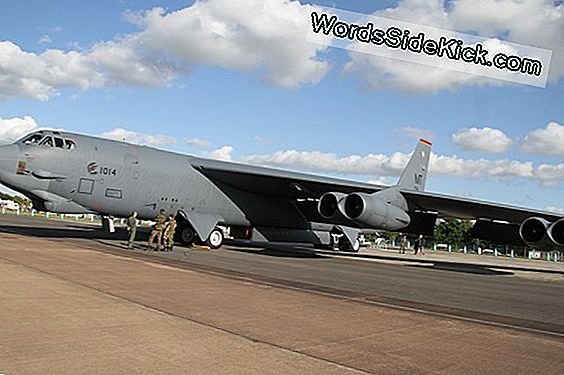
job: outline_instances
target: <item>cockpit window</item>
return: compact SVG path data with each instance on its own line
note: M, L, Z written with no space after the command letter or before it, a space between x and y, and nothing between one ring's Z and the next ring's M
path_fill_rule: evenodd
M47 134L42 131L38 131L23 138L17 142L23 144L33 146L37 145L49 147L55 147L59 149L70 150L74 149L76 146L76 141L73 139L67 139L59 132L54 132ZM55 133L55 136L50 135Z
M65 140L65 143L66 149L74 149L75 145L76 145L74 141L70 140L66 139L68 140Z
M41 139L42 139L43 135L39 134L33 134L23 140L23 143L27 145L38 144Z
M48 136L41 141L40 145L42 146L46 146L53 147L53 141L52 137Z

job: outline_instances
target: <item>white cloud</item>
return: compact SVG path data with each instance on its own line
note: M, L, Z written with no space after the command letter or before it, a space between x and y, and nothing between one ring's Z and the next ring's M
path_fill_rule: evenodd
M132 131L127 130L122 128L117 128L110 131L102 133L101 136L107 138L130 143L137 144L143 144L156 146L176 143L176 139L173 137L162 135L154 135L144 134Z
M26 134L33 131L38 129L38 126L36 122L32 117L28 116L24 116L23 118L14 118L6 119L0 118L0 144L7 144L12 143Z
M564 156L564 126L556 122L549 122L545 129L540 129L529 132L523 141L520 149L525 152L544 155L557 156Z
M556 164L543 164L545 163L539 165L535 172L535 177L542 181L545 186L554 187L558 185L559 181L564 180L564 163Z
M264 73L266 80L275 85L288 88L295 88L305 84L317 83L328 71L329 64L319 59L317 54L325 48L306 42L305 37L309 22L309 12L313 6L282 0L249 0L241 3L225 0L209 0L169 13L158 7L143 13L129 15L129 20L135 22L141 28L139 32L96 44L87 51L50 49L38 54L24 51L17 45L9 41L0 42L0 100L15 96L23 96L43 100L58 94L60 88L69 87L85 90L122 85L152 87L170 83L178 74L186 74L193 65L215 65L230 69L247 71L256 70Z
M205 157L218 160L230 161L232 158L233 147L229 145L227 145L215 150L214 150L210 152L204 152L201 154Z
M477 32L483 37L492 38L486 41L490 48L499 49L499 41L494 38L504 36L500 39L552 50L552 59L549 71L549 81L554 83L564 77L564 5L548 0L454 0L450 2L439 0L403 0L394 8L377 11L373 15L449 30ZM350 58L345 67L345 71L358 73L365 87L371 89L393 89L414 93L428 93L443 90L454 90L463 86L503 85L508 83L464 73L376 56L357 53L349 53Z
M559 214L564 214L564 207L552 206L548 206L544 208L544 210L552 212Z
M166 14L162 9L156 8L137 17L137 21L144 29L139 38L153 49L175 57L180 60L193 64L219 65L230 69L247 70L263 67L266 71L266 78L276 85L290 88L297 87L305 83L317 83L328 70L328 63L318 60L315 55L325 48L305 42L305 36L309 26L309 13L315 7L285 0L250 0L243 2L235 2L228 0L212 0L205 2L196 2L193 6Z
M549 81L556 82L564 76L564 5L560 2L549 0L498 0L494 1L486 0L457 0L453 2L450 17L456 27L466 30L479 32L483 35L490 36L504 35L507 40L553 50L549 74Z
M523 162L510 160L464 159L457 156L438 155L432 154L430 166L430 173L438 175L468 177L476 179L485 178L500 178L505 179L524 178L544 180L553 180L555 176L547 176L543 179L536 175L537 171L532 162Z
M500 153L506 151L514 142L500 130L487 127L481 128L477 128L473 127L468 129L466 128L458 130L455 134L452 135L452 143L462 146L463 149L467 151L480 151L494 153Z
M56 49L49 49L40 54L22 51L20 47L9 41L0 42L0 100L15 96L25 96L41 100L46 100L53 96L58 94L58 90L64 87L73 87L83 89L101 88L120 83L147 86L153 85L171 79L170 70L166 70L166 65L156 65L149 61L144 61L142 57L137 56L124 40L119 48L114 48L115 43L98 44L88 53L73 51L66 52Z
M286 151L279 151L269 155L254 155L243 157L239 160L248 163L283 168L302 170L313 172L332 173L351 175L375 176L379 178L386 177L398 177L409 159L410 155L398 152L391 155L377 154L369 154L364 156L356 155L341 157L331 153L324 153L317 151L304 151L288 150ZM464 159L457 156L441 155L432 154L430 162L430 175L454 176L477 179L500 179L505 180L524 179L535 180L545 186L555 186L564 181L564 164L543 164L536 166L531 162L525 162L510 160Z
M52 43L52 38L48 35L43 35L38 41L39 44L47 44Z
M349 53L350 59L345 67L345 71L359 73L364 84L368 89L389 88L407 92L426 93L433 92L444 89L452 90L466 84L482 84L484 80L474 75L407 62L378 56L355 53ZM441 0L403 0L394 8L390 8L372 13L376 16L393 19L450 30L454 29L448 13Z
M335 154L331 153L324 153L317 151L304 151L288 150L286 151L279 151L269 155L259 155L243 157L242 161L249 163L279 167L284 167L303 170L319 172L323 172L380 176L393 176L408 161L408 155L397 153L390 157L382 154L371 154L364 156L353 155L345 157L339 157Z
M271 145L272 143L272 141L271 140L261 136L254 136L252 139L252 140L255 144L262 145Z
M209 146L209 142L208 141L197 138L191 138L185 141L189 145L200 148L205 148Z
M397 130L401 131L400 132L409 137L412 138L418 139L423 138L428 140L432 140L436 137L435 133L429 130L415 127L404 127Z
M368 181L367 181L368 183L377 185L382 186L386 186L390 185L390 184L387 177L379 177L377 178L371 179Z

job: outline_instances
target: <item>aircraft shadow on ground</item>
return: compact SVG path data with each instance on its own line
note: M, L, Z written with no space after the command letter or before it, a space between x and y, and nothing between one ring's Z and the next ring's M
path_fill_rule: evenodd
M480 275L499 276L505 276L514 275L514 272L493 269L488 266L478 265L474 265L451 263L447 263L435 262L431 267L424 265L408 265L408 267L439 270L444 271L458 272L476 274Z
M6 225L0 226L0 232L17 234L32 237L55 239L83 239L94 240L104 245L122 248L126 248L126 242L128 238L128 233L125 228L116 228L115 233L109 233L99 228L94 228L88 225L74 224L65 224L65 228L58 228L39 226L28 226ZM281 248L277 245L244 243L226 247L228 250L255 254L265 256L295 258L314 258L323 259L328 257L316 253L306 248L300 249ZM150 228L140 228L137 233L135 248L144 248L149 235ZM124 241L119 244L104 241L117 241ZM139 241L144 241L143 246L139 245Z
M236 241L226 241L226 246L224 246L226 250L273 257L294 258L306 258L325 259L329 259L329 257L317 253L311 249L297 245L285 245L262 243L250 243L252 242L239 243Z
M415 259L396 256L368 254L346 253L335 253L335 255L345 255L351 257L386 260L391 260L417 263L408 266L410 267L476 274L489 276L512 275L517 271L534 272L564 276L564 271L536 269L507 265L483 265L459 262L445 262L420 258ZM57 228L38 226L28 226L4 225L0 226L0 232L11 233L33 237L60 239L58 238L101 240L114 240L127 241L128 233L124 228L116 228L116 232L108 233L99 228L94 228L88 225L74 224L69 223L63 228ZM231 241L226 241L225 249L240 252L272 257L315 259L329 259L331 254L324 254L310 248L298 245L288 245ZM139 228L135 241L146 241L149 235L150 228Z
M487 275L513 275L515 271L520 271L541 273L557 275L564 277L564 271L541 269L535 269L511 265L504 265L480 264L449 261L440 261L429 259L419 258L415 259L411 258L405 258L400 256L368 254L347 253L342 255L354 257L399 261L409 263L417 263L408 266L420 268L443 270L448 271Z
M53 228L38 226L20 226L2 225L0 228L0 232L9 233L33 237L47 238L60 239L58 238L77 239L117 240L127 240L128 236L128 232L123 228L116 228L115 233L109 233L98 228L94 228L86 226L76 225L66 225L66 228ZM136 236L136 240L140 240L148 237L148 234L143 231Z

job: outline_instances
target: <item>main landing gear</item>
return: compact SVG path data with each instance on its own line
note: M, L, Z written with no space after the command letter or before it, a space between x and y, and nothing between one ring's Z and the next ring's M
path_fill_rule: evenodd
M191 245L195 243L199 245L204 245L208 246L213 249L217 249L221 247L224 240L224 236L223 231L219 228L214 228L211 232L207 239L204 242L200 239L195 231L189 224L184 224L178 232L178 240L186 245Z
M338 247L340 251L349 252L358 252L360 248L360 242L358 238L357 238L352 246L350 242L349 242L347 238L344 235L339 238L338 245Z

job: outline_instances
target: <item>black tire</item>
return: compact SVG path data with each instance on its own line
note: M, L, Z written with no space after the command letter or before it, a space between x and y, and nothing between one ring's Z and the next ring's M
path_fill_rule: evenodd
M180 241L184 244L186 245L190 245L194 242L196 238L196 234L194 230L194 229L189 226L188 226L181 228L179 236Z
M315 249L326 250L333 250L333 246L326 244L313 244L313 246Z
M345 236L342 236L339 240L338 246L340 251L357 253L359 251L360 247L360 241L356 238L354 246L351 246L350 242L348 240Z
M224 238L223 231L218 228L214 228L208 237L206 241L206 245L213 249L217 249L221 247L223 243Z

